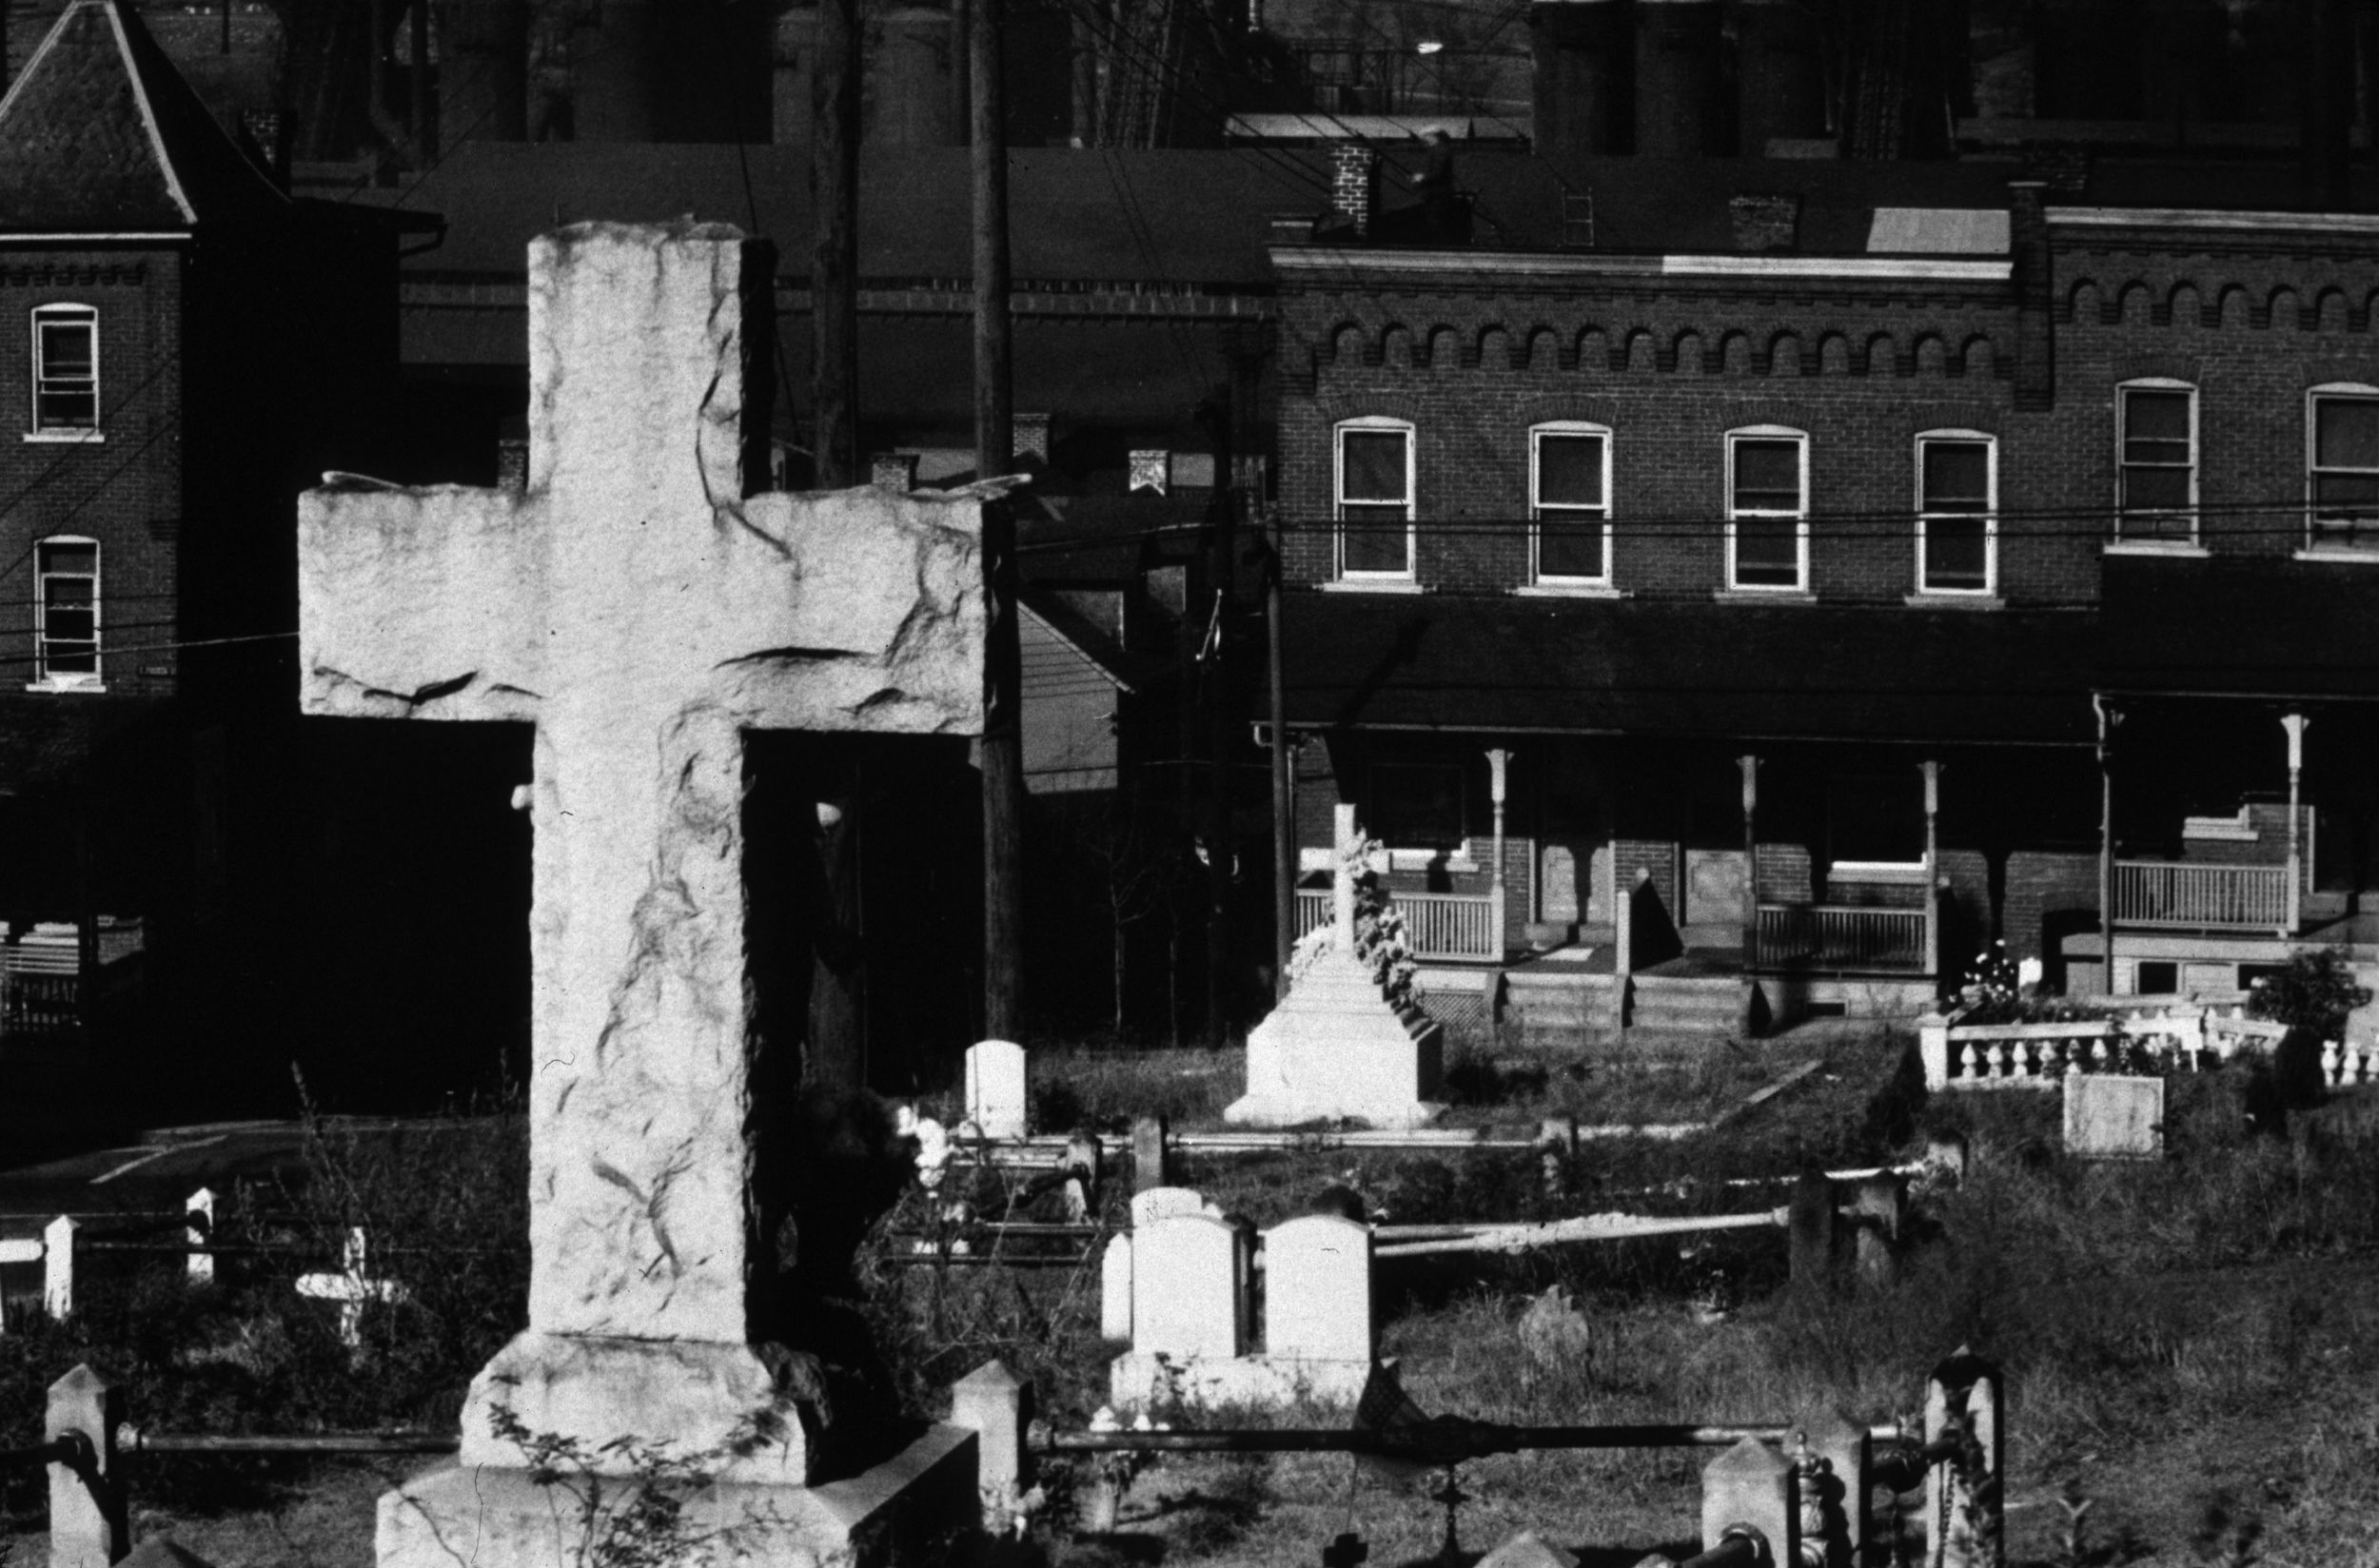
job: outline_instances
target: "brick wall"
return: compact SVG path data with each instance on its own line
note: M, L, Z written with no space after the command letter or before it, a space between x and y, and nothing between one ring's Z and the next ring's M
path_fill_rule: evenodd
M31 679L34 670L35 544L45 539L69 534L95 539L100 548L103 694L57 694L51 701L85 702L167 695L174 685L172 654L130 653L129 649L175 640L179 535L183 511L180 258L168 250L91 251L0 255L0 491L12 499L0 522L0 680L13 689ZM31 311L59 303L93 306L98 315L100 415L98 440L69 442L27 441L31 427Z
M1368 414L1415 424L1419 580L1432 591L1504 592L1527 580L1528 427L1543 421L1580 420L1612 427L1613 585L1639 598L1705 598L1724 585L1724 433L1742 424L1779 424L1810 435L1810 587L1821 601L1897 603L1917 588L1915 436L1927 429L1973 429L1999 439L1999 597L2016 607L2094 603L2099 552L2110 537L2115 480L2115 386L2150 375L2199 387L2201 542L2215 552L2282 556L2303 547L2307 391L2331 382L2379 386L2379 340L2370 323L2379 258L2264 254L2232 259L2068 245L2053 255L2054 384L2050 407L2019 412L2012 380L2018 324L2012 292L1869 292L1817 300L1800 291L1629 295L1619 279L1599 298L1526 287L1486 292L1457 277L1441 292L1329 285L1283 297L1280 503L1289 520L1291 576L1309 582L1331 577L1332 425Z

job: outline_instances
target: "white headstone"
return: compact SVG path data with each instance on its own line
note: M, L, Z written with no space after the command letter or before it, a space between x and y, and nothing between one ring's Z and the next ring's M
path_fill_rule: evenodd
M1311 1215L1289 1220L1265 1232L1265 1344L1268 1357L1369 1361L1375 1346L1371 1287L1372 1234L1368 1226L1333 1215Z
M1531 1530L1514 1536L1480 1560L1476 1568L1577 1568L1580 1559L1574 1555L1550 1543Z
M2067 1151L2084 1158L2155 1158L2162 1154L2165 1088L2163 1078L2094 1073L2068 1073L2064 1078L2064 1136Z
M1129 1234L1111 1236L1102 1256L1101 1276L1102 1339L1112 1343L1130 1343L1132 1338L1133 1243Z
M1545 922L1559 924L1576 924L1581 918L1576 854L1570 847L1559 843L1546 845L1542 852L1541 882L1543 917Z
M1145 1227L1162 1219L1202 1212L1206 1206L1202 1196L1194 1189L1172 1186L1153 1186L1135 1194L1131 1205L1131 1223L1135 1229Z
M575 225L533 241L528 256L530 470L521 489L405 488L343 480L302 497L298 543L301 699L305 713L341 717L510 721L534 725L528 1326L476 1379L462 1415L462 1465L408 1489L380 1522L381 1565L452 1560L443 1532L482 1516L496 1489L527 1499L527 1457L498 1407L527 1431L567 1441L605 1474L633 1475L657 1441L672 1456L708 1456L761 1429L712 1472L720 1481L802 1486L809 1444L792 1395L753 1347L770 1336L750 1283L776 1265L754 1245L776 1231L754 1186L752 1025L746 996L742 822L745 735L753 729L958 735L981 731L987 617L979 498L895 496L873 487L797 496L766 493L767 396L745 391L745 367L766 365L776 265L771 247L720 225Z
M1234 1358L1242 1353L1239 1262L1240 1246L1231 1225L1199 1213L1164 1218L1135 1232L1132 1241L1132 1343L1136 1352L1181 1358Z
M965 1056L967 1115L984 1136L994 1139L1014 1139L1026 1136L1028 1129L1027 1052L1022 1046L1007 1041L988 1040L970 1048Z

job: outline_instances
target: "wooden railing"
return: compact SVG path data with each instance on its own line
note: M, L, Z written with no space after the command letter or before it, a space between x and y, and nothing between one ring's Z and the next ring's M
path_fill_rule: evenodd
M1501 959L1495 941L1492 896L1444 893L1396 892L1390 899L1404 916L1408 945L1415 957L1481 960ZM1301 889L1297 891L1297 929L1299 937L1331 922L1333 895L1329 889Z
M1756 968L1902 971L1920 974L1928 971L1924 910L1917 908L1859 907L1819 905L1760 905L1753 959Z
M73 973L0 971L0 1036L32 1036L60 1034L78 1029L82 1018L80 977Z
M2115 864L2114 920L2133 926L2285 930L2291 924L2291 868L2286 865L2236 866L2119 859Z

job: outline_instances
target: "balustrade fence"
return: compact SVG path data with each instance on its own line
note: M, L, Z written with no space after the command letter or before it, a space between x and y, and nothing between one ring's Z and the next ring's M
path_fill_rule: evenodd
M1931 1088L2055 1088L2070 1074L2089 1071L2151 1073L2216 1070L2244 1052L2270 1050L2289 1032L2286 1025L2206 1008L2173 1009L2072 1022L1971 1025L1959 1022L1971 1009L1921 1018L1918 1028L1927 1085ZM2379 1042L2358 1045L2333 1041L2324 1046L2320 1058L2325 1084L2336 1088L2379 1080Z
M1759 907L1755 930L1754 967L1765 970L1799 969L1929 972L1925 911L1919 908L1763 904Z
M2284 931L2293 928L2293 911L2290 884L2291 866L2237 866L2118 859L2115 863L2114 920L2126 925L2197 929L2217 928Z
M1416 957L1465 960L1495 960L1503 957L1496 945L1492 896L1392 891L1389 901L1404 917L1408 947ZM1302 936L1333 921L1333 892L1327 889L1300 889L1297 894L1298 934Z

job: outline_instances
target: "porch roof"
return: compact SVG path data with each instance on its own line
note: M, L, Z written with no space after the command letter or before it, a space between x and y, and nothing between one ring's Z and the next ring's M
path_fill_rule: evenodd
M2108 694L2379 700L2379 659L2374 659L2372 628L2379 627L2379 563L2217 556L2202 559L2110 557L2103 564L2102 588L2104 637L2096 685Z
M1958 613L1891 607L1776 606L1631 601L1583 602L1338 594L1293 594L1284 605L1284 664L1290 721L1297 725L1827 740L1887 740L2076 745L2092 743L2094 720L2088 698L2095 617L2072 611Z

